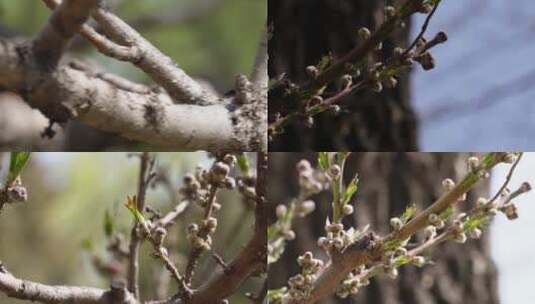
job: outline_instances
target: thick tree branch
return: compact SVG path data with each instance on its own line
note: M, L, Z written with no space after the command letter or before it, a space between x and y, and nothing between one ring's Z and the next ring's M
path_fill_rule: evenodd
M118 291L106 290L96 288L68 286L52 286L19 279L14 277L4 269L0 267L0 291L11 297L23 300L28 300L51 304L67 303L90 304L139 304L128 291L123 290L124 299L121 301L116 301Z
M57 65L67 45L88 18L92 10L98 4L98 0L64 0L54 11L48 22L32 42L32 50L34 54L37 65L47 69L54 69Z
M117 47L107 48L101 44L106 40L98 38L98 33L94 30L88 27L84 27L85 35L91 43L97 42L98 49L103 49L114 57L120 57L131 62L142 70L158 84L162 86L166 90L176 103L180 103L204 105L222 103L221 98L204 89L201 85L190 77L181 69L176 64L172 59L160 51L125 22L112 13L101 7L94 11L92 15L102 28L107 35L120 45L131 48L131 56L128 55L128 51L121 50ZM58 6L59 0L44 0L48 7ZM126 55L121 53L126 51Z
M0 40L0 86L20 94L33 107L37 108L50 119L59 122L64 122L73 117L88 125L101 130L119 134L124 137L166 147L193 150L254 150L265 144L264 136L265 130L258 127L266 124L265 118L254 110L257 104L249 104L241 106L219 105L202 106L175 104L168 95L162 92L146 89L146 93L117 86L119 77L114 77L115 81L110 81L99 73L79 69L75 66L62 66L52 73L43 74L32 66L26 46L13 40Z

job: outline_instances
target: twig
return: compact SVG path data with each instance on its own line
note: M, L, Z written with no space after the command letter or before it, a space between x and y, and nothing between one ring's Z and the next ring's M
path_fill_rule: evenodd
M142 240L139 235L140 224L136 221L135 221L131 230L131 239L129 247L129 260L127 279L127 287L134 295L136 299L139 299L139 250ZM147 187L152 175L151 170L154 163L154 159L151 160L151 156L147 153L142 153L140 157L140 168L138 182L137 205L137 209L143 211L145 206L145 200Z
M508 175L507 173L506 179L500 188L495 194L489 201L489 203L492 203L502 195L504 191L507 187L510 182L510 181L515 170L523 155L523 153L520 153L516 159L514 163L509 170Z

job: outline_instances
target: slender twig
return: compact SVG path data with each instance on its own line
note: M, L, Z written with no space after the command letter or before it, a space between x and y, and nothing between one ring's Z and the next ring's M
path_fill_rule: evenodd
M498 199L500 195L502 195L504 191L507 187L517 166L521 159L524 153L520 153L511 167L506 177L505 181L500 188L495 194L489 201L489 203L492 203Z
M184 277L186 284L190 285L196 268L198 264L198 261L204 251L203 248L196 247L191 250L188 260ZM213 208L216 199L216 195L218 191L218 185L212 184L206 206L204 216L204 220L206 220L212 216ZM208 236L209 230L205 227L199 231L198 237L203 239Z
M438 8L441 1L437 1L439 2L434 6L432 10L428 15L425 20L418 35L417 36L408 48L405 50L404 55L407 56L412 49L417 45L419 40L423 37L427 30L431 20Z
M129 247L129 252L127 282L127 287L134 295L136 299L139 299L139 251L142 239L139 234L140 224L139 222L135 221L131 230L131 239ZM147 187L150 180L148 176L151 174L151 157L147 152L141 154L140 159L140 168L138 180L137 205L137 210L143 211L145 206L145 200Z

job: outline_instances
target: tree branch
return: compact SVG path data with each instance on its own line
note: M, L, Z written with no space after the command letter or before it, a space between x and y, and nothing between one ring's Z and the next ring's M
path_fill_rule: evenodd
M321 271L317 279L313 284L313 288L308 298L301 300L295 300L291 304L305 304L314 303L335 292L338 285L353 270L357 268L361 265L379 261L383 255L388 249L389 244L400 243L404 241L428 225L428 219L430 214L440 214L449 207L459 202L462 196L466 193L491 169L498 164L504 161L507 153L490 153L482 160L480 165L472 170L452 189L446 192L428 208L420 213L406 224L399 230L393 232L381 240L372 233L367 235L341 252L334 252L330 262Z
M49 304L66 303L91 304L110 304L114 303L129 304L139 304L130 293L124 290L125 294L124 300L120 302L115 301L114 294L111 290L105 290L96 288L68 286L52 286L33 282L16 278L9 273L2 267L0 270L0 290L8 296L16 299L36 301Z
M265 117L253 115L251 111L256 105L249 104L235 107L223 104L204 106L175 104L167 94L149 89L144 93L117 86L117 81L110 82L109 79L103 79L102 74L79 69L74 66L61 66L54 73L45 75L33 68L26 46L18 40L0 40L0 86L23 96L27 103L38 109L50 119L59 122L64 122L73 117L88 125L101 130L118 134L126 138L166 147L190 150L254 150L265 145L264 134L266 129L260 130L259 126L265 125Z
M54 69L57 65L67 45L88 18L92 10L96 7L98 0L65 0L57 7L47 23L39 34L32 40L32 50L34 54L37 65L48 70Z
M242 283L253 274L265 272L267 260L267 246L266 242L267 226L267 219L265 215L265 197L267 184L267 153L259 152L257 158L256 206L255 211L255 230L254 234L246 246L228 265L227 270L218 270L214 276L209 281L194 292L188 304L218 303L230 295L241 286Z

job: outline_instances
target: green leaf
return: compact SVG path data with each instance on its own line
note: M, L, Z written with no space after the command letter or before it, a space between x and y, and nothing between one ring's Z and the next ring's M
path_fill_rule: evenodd
M439 215L439 218L444 221L448 221L446 220L450 219L454 212L454 210L453 206L451 206L449 207Z
M329 160L328 153L326 152L319 152L318 155L318 163L320 168L325 171L326 170L329 168Z
M114 229L114 224L113 219L109 211L107 210L105 211L104 220L104 230L105 234L107 237L111 237L113 235Z
M343 199L343 204L347 204L358 190L358 184L359 180L358 177L355 177L350 183L347 187L344 194Z
M401 220L405 225L416 213L417 209L415 204L413 203L407 207L404 212L401 216Z
M133 197L127 196L127 203L125 203L126 208L133 214L136 220L137 221L143 225L145 225L146 221L144 217L137 207L137 197L134 195Z
M20 174L27 163L30 157L31 152L12 152L11 155L9 171L7 179L6 185L11 185Z
M245 153L243 153L238 156L237 161L239 167L242 172L247 176L251 175L250 174L250 166L249 161Z
M286 287L281 287L283 288L268 290L267 294L267 298L272 301L277 300L281 300L285 293L286 293L287 289Z

